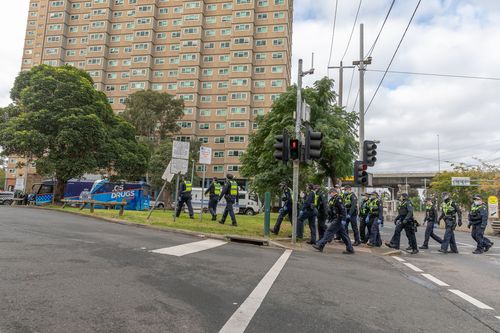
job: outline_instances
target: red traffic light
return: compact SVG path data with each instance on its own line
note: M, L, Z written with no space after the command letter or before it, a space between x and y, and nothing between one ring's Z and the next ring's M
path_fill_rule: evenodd
M290 142L290 159L295 160L299 159L300 154L299 151L300 151L299 144L299 140L297 139L291 139Z

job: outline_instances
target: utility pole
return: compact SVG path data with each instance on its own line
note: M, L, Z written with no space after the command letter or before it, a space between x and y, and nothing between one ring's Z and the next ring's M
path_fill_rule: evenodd
M440 173L440 143L439 134L437 134L437 141L438 157L438 173Z
M364 102L364 78L366 67L366 65L371 64L373 58L369 57L365 60L364 57L364 25L360 24L360 57L358 61L353 61L353 65L358 66L359 70L359 160L363 160L363 153L364 131L364 115L365 111Z
M297 90L296 112L295 113L296 120L295 131L295 138L302 142L301 127L302 116L301 112L302 108L302 98L301 94L302 84L302 77L306 75L314 73L313 62L310 70L306 72L303 72L303 60L299 58L298 65ZM293 205L292 210L292 221L293 225L292 236L292 244L296 244L297 228L297 220L298 212L297 207L298 201L299 173L300 159L295 159L297 160L293 160L293 180L292 201ZM313 58L314 60L314 53Z
M331 66L327 68L330 69L339 69L339 82L338 95L337 106L341 108L343 107L343 69L346 68L355 68L355 66L343 66L343 62L341 60L340 65L341 66Z

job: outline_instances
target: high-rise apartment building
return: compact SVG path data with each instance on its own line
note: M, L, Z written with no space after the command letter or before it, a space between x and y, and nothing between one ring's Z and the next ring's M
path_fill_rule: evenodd
M184 118L179 123L181 130L177 138L181 140L197 140L213 149L212 164L207 169L207 176L223 176L229 172L238 176L240 165L239 157L247 146L249 135L256 128L255 117L269 112L273 101L290 85L292 17L292 0L210 0L198 1L176 0L31 0L22 66L23 71L39 64L57 66L68 64L85 70L93 77L96 88L106 93L115 112L123 112L125 98L136 90L147 89L169 93L185 100Z

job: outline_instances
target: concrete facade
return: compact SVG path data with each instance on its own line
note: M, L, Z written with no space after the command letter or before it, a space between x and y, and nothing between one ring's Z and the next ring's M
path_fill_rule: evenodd
M175 137L179 140L197 140L213 149L213 164L207 168L207 176L222 176L229 172L238 176L240 167L239 157L247 146L249 136L256 127L255 118L270 111L272 103L290 85L292 20L293 12L292 0L208 0L202 1L164 0L31 0L25 42L22 70L28 70L36 65L45 64L54 66L71 65L86 71L93 77L96 88L105 92L116 113L124 111L126 97L135 91L147 89L173 94L185 101L184 117L179 123L182 131ZM203 171L199 165L197 172Z

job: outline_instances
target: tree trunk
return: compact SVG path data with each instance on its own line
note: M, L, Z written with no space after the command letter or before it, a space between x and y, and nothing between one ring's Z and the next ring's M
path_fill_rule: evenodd
M66 181L59 178L56 178L56 181L54 195L54 202L56 203L60 203L63 198L64 194L64 190L66 183Z

